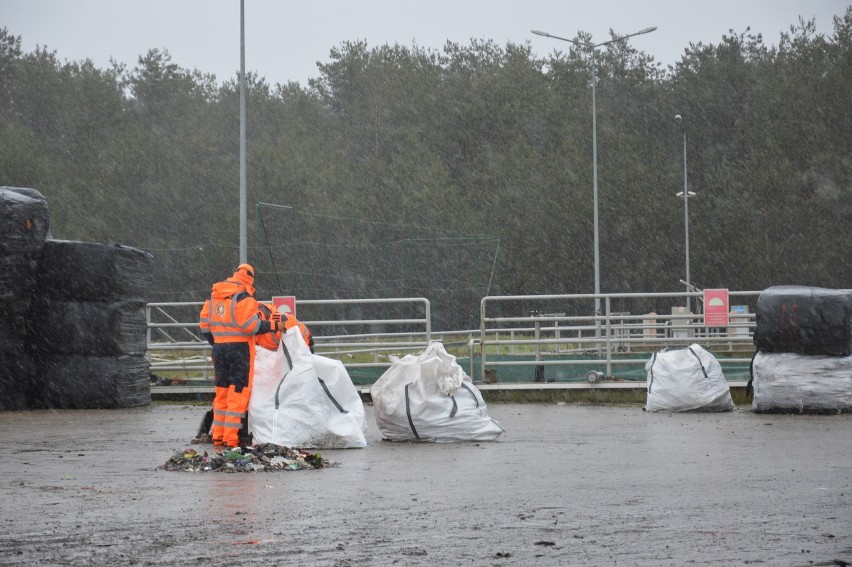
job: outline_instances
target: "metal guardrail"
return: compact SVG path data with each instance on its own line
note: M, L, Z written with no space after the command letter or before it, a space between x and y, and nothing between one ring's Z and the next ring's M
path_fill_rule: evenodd
M543 376L545 366L591 365L598 368L588 375L589 382L613 375L613 366L644 366L649 357L633 358L627 356L632 352L649 353L668 348L700 344L712 352L744 352L753 350L753 330L755 326L755 314L746 312L730 314L730 326L723 328L705 327L703 314L679 313L673 314L614 312L612 308L613 301L622 306L631 302L648 303L659 299L671 304L687 297L701 299L699 291L673 293L532 295L528 296L489 296L481 300L480 335L476 343L470 345L471 360L478 346L481 382L491 382L488 371L503 366L536 366ZM567 312L583 312L582 304L591 306L593 299L601 299L605 306L604 314L572 315L561 313L530 312L526 315L496 316L491 312L523 313L525 307L539 303L564 305ZM518 350L532 354L527 360L488 360L500 354L512 354ZM729 297L754 302L761 292L729 292ZM726 363L749 363L750 356L725 358ZM584 353L582 358L570 356Z
M697 298L693 305L700 306L701 293L672 293L531 295L527 296L489 296L481 300L480 329L434 333L431 328L430 304L426 298L303 300L298 302L299 316L314 332L317 353L341 360L347 368L385 368L391 365L389 356L421 351L434 339L468 354L469 374L480 382L493 382L489 377L500 367L536 367L536 382L546 366L593 367L595 376L611 377L615 370L646 364L650 352L697 343L714 352L727 352L735 356L724 359L730 363L749 363L750 359L734 355L751 350L755 315L747 312L732 314L729 326L723 329L704 327L703 315L682 313L673 307L671 313L629 313L630 305L660 302L671 307L683 303L686 297ZM168 302L147 304L148 352L152 371L178 371L205 379L212 376L210 348L198 331L197 316L204 302ZM351 315L363 305L373 309L380 304L395 304L401 316L368 318ZM729 292L730 300L754 305L760 292ZM565 313L549 313L528 309L532 305L562 305ZM596 297L600 298L605 308L602 314L589 313ZM157 356L168 351L180 351L184 356ZM516 360L496 359L506 355L516 356ZM335 330L335 334L322 333L322 329ZM334 309L333 316L321 316Z
M430 302L424 298L382 298L378 299L305 300L298 301L300 319L311 329L330 327L346 330L379 327L383 329L405 327L410 332L358 332L330 335L314 332L316 350L320 354L341 359L347 367L389 367L391 362L380 362L378 353L391 352L422 351L432 339ZM178 371L199 374L200 379L212 376L211 348L199 332L198 315L204 302L172 302L150 303L146 306L148 355L152 373L159 371ZM414 316L391 318L371 318L301 319L302 312L310 313L318 308L337 309L343 314L357 306L369 305L373 307L385 304L398 304L411 311ZM349 356L372 352L375 361L357 363L344 360ZM175 351L199 354L181 357L158 357L157 352Z

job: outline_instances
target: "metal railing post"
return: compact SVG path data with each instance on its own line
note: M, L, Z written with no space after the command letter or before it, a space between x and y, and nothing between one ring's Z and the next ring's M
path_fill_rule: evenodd
M605 299L606 321L606 376L612 376L612 337L611 314L611 299L607 296Z

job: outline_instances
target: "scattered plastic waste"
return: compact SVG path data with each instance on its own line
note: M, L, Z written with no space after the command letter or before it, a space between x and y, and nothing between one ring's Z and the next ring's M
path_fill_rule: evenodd
M337 465L325 459L318 453L311 453L272 444L263 444L249 447L228 448L219 452L197 451L191 448L176 451L159 469L171 471L198 472L269 472L320 469Z

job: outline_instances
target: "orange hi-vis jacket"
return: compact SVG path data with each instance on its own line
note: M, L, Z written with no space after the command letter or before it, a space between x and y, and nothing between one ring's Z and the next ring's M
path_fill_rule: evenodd
M216 343L237 342L251 342L260 328L261 320L258 315L258 304L256 300L246 289L244 284L234 279L229 279L213 285L211 297L205 303L201 311L199 322L202 333L211 333Z

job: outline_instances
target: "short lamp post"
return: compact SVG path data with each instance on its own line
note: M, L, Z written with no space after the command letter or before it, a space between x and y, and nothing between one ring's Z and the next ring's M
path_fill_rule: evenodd
M693 191L688 191L687 166L687 135L685 125L683 131L683 191L677 193L676 196L684 199L684 215L685 237L685 284L687 293L691 292L690 274L689 225L688 202L690 197L697 195ZM691 313L691 304L690 297L687 295L686 302L687 313ZM678 114L674 118L679 124L683 124L682 116Z

